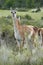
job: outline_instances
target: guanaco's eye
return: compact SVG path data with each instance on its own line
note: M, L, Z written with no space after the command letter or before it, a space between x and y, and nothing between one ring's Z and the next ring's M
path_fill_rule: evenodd
M16 14L16 11L15 12Z
M11 12L12 14L12 11Z

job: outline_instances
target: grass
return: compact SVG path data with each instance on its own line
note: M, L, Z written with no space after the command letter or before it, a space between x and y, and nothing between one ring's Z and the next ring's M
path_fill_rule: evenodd
M11 15L9 10L0 10L0 17L3 16Z
M41 9L41 12L36 13L32 13L32 10L30 10L26 12L19 12L16 14L23 16L25 16L27 14L31 16L31 18L32 18L36 20L40 20L43 15L43 9Z
M16 51L16 52L12 50L12 49L8 47L4 44L4 46L3 44L0 48L0 65L43 65L43 48L39 48L38 50L38 48L34 48L34 52L35 51L31 56L31 53L28 47L27 49L24 48L22 52L22 53ZM40 54L39 55L39 53L40 53Z

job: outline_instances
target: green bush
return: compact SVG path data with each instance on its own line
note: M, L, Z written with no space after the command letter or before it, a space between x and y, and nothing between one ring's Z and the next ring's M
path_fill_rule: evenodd
M41 20L43 20L43 17L41 17Z
M30 17L27 13L24 18L31 20L32 19L31 16Z

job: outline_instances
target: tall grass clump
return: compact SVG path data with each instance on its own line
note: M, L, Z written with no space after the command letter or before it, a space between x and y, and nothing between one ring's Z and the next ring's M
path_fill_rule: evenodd
M12 49L7 47L6 45L2 45L0 48L0 65L27 65L25 64L29 65L30 63L29 64L30 55L31 55L29 50L26 50L24 49L21 54L18 50L18 53L17 51L13 51Z
M31 65L43 65L43 47L41 46L39 46L41 45L37 43L39 45L36 46L37 47L32 50L33 51L30 61Z
M1 46L0 49L0 65L14 65L14 58L13 51L5 46Z

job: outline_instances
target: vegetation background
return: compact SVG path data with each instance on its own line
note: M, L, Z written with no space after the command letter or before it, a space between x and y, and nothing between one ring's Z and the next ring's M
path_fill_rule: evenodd
M16 8L14 7L23 8L31 8L40 7L38 6L42 7L43 5L43 0L0 0L0 8L3 9L9 9L11 7Z

